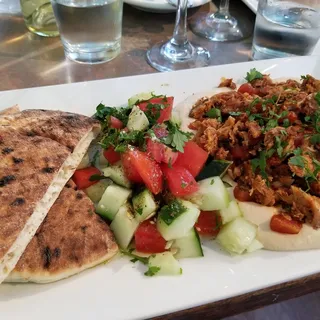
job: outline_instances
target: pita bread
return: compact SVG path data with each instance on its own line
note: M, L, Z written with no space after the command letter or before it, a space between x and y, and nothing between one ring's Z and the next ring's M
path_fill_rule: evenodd
M71 180L62 191L58 198L50 210L44 221L27 247L15 268L5 280L7 282L29 282L46 283L56 281L70 276L108 260L117 253L118 248L113 235L108 226L94 211L94 205L84 192L77 191L74 183Z
M0 117L0 223L0 284L13 269L30 241L41 224L66 183L70 178L80 162L92 140L96 137L100 128L99 124L93 119L80 115L57 111L33 110L26 110L19 113Z

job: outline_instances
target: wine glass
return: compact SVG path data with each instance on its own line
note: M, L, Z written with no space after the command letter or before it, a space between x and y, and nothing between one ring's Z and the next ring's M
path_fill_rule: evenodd
M206 66L209 64L210 56L208 50L190 43L187 37L187 6L188 0L178 0L178 5L175 26L173 36L169 41L158 43L151 48L147 53L147 60L150 65L159 71L169 71Z
M242 39L244 37L242 32L238 26L238 21L234 17L230 15L229 10L229 0L221 0L219 8L216 13L208 13L210 14L203 13L194 18L191 22L190 25L192 32L199 36L204 37L212 41L234 41Z

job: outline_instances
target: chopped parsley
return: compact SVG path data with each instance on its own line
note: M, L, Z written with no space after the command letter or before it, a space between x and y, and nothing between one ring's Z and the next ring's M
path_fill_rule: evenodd
M289 164L297 166L301 168L305 168L305 161L304 157L300 155L298 155L291 157L289 160Z
M140 215L144 214L143 213L143 208L139 207L137 209L136 207L136 212Z
M309 76L308 75L304 76L306 75L301 75L301 80L308 80L309 78Z
M162 268L155 266L149 266L148 270L144 273L144 275L149 276L153 276L157 274L160 270Z
M213 185L215 181L214 179L211 179L210 185Z
M263 74L258 71L254 68L249 70L251 71L249 72L247 72L247 74L245 78L248 82L251 82L256 79L260 79L263 78Z
M256 171L259 167L261 176L265 179L267 184L268 184L268 176L266 172L267 161L266 163L267 157L271 156L270 154L266 154L266 152L265 151L261 151L259 155L259 158L255 158L251 160L251 164L253 172L257 172Z
M139 261L144 264L148 264L149 258L143 257L138 256L134 254L132 254L133 249L131 250L121 250L121 253L133 259L129 260L134 263L138 261Z
M157 104L149 102L146 107L146 109L144 112L148 119L150 124L152 125L157 123L157 121L160 117L161 113L161 110L164 110L168 106L164 104Z
M315 94L314 98L320 107L320 91Z
M166 145L171 147L176 151L182 152L183 154L185 142L186 143L191 138L192 134L189 132L184 132L180 130L179 126L171 121L166 121L165 123L167 126L168 131L168 135L160 140L166 144Z
M104 104L100 103L96 108L95 118L101 121L105 121L108 117L113 116L120 120L126 125L127 121L128 121L128 117L131 111L131 108L125 107L127 108L118 108L106 106Z
M319 133L312 135L310 139L310 141L312 144L316 144L320 143L320 133Z
M187 187L189 185L186 183L182 182L181 184L181 188L183 188L183 189Z
M90 176L89 181L99 181L105 179L106 179L108 178L102 175L96 174L94 174Z
M177 200L173 200L173 201L169 203L169 204L162 207L159 213L159 214L158 218L162 220L168 225L169 225L178 217L188 209L182 205L181 201Z
M287 128L288 126L289 128L290 124L289 118L288 120L287 118L283 120L283 127Z
M214 118L221 122L222 120L221 114L221 110L216 108L213 108L209 110L206 114L206 116L210 118Z

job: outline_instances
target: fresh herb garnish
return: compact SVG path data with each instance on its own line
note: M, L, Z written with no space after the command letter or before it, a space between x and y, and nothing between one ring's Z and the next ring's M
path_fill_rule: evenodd
M254 68L249 70L251 71L249 72L247 72L247 74L245 78L248 82L251 82L256 79L260 79L263 78L263 74L258 71Z
M157 274L160 270L162 268L155 266L149 266L148 270L144 273L144 275L149 276L153 276Z
M279 136L275 136L275 145L277 153L280 158L283 156L283 150L282 141L280 137Z
M316 144L320 143L320 133L316 133L318 134L313 134L315 135L311 136L310 141L312 144Z
M134 262L139 261L144 264L148 264L149 258L143 257L138 256L133 254L132 253L133 250L129 251L130 250L121 250L121 253L131 258L134 258L131 260L130 261Z
M320 91L315 94L314 98L320 107Z
M128 117L131 111L131 108L118 108L106 106L104 104L100 103L96 108L95 118L96 118L101 121L104 122L108 117L113 116L120 120L126 125L127 121L128 121Z
M301 75L301 80L308 80L309 78L309 76L308 75L304 76L306 75Z
M187 208L183 206L182 202L178 200L173 200L173 201L169 203L169 204L162 207L159 213L159 214L158 218L162 220L168 225L169 225L179 216L187 210Z
M283 120L283 127L287 128L288 126L289 128L290 124L289 118L288 120L287 118Z
M192 134L188 132L185 132L181 131L178 125L170 121L166 121L165 124L167 125L168 135L160 140L166 144L166 145L171 147L175 150L183 153L184 149L184 144L191 138Z
M213 185L215 181L214 179L211 179L210 185Z
M152 125L157 123L157 121L160 117L161 113L161 109L162 110L168 107L164 104L157 104L151 103L149 102L146 107L146 109L144 112L148 119L150 124Z
M210 118L214 118L221 122L222 120L221 114L221 110L216 108L213 108L209 110L206 114L206 116Z
M140 215L144 214L143 213L143 208L139 207L136 209L136 212Z
M89 181L99 181L105 179L106 179L108 178L102 175L96 174L94 174L90 176Z
M269 182L268 180L268 176L266 172L267 161L266 163L267 156L265 151L261 151L259 155L259 158L256 158L251 160L251 164L253 172L255 172L258 168L260 169L260 173L263 179L264 178L266 181L267 186ZM268 155L269 157L269 154Z
M187 187L188 184L183 182L181 184L181 188L183 189Z

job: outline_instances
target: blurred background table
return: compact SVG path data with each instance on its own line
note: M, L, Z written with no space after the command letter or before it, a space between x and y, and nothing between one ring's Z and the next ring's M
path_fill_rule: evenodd
M65 59L63 49L59 37L53 38L45 38L32 34L26 28L20 12L10 13L11 7L6 11L3 0L0 0L0 40L0 90L5 90L77 82L142 74L158 72L147 64L145 57L146 51L155 43L167 39L172 35L175 19L175 13L164 14L144 12L124 4L122 51L120 55L114 60L104 64L94 65L81 65ZM197 44L207 47L211 52L211 65L215 65L247 61L249 60L252 41L252 34L255 18L254 13L239 0L233 0L231 4L231 13L238 18L240 24L246 26L247 32L247 38L240 42L226 43L214 43L195 36L189 31L190 38ZM197 8L189 9L189 17L201 11L217 10L213 2ZM10 3L17 0L8 0L5 2Z

